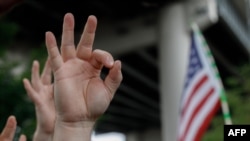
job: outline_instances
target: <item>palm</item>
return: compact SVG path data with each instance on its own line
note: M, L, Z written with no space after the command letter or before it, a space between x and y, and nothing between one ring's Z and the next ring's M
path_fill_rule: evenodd
M64 63L64 64L55 74L55 94L55 98L57 107L61 107L57 111L61 111L64 113L59 113L57 114L63 114L66 118L73 117L77 119L71 119L69 120L87 119L91 117L96 117L103 113L106 109L109 104L111 98L109 93L103 82L100 78L100 70L95 68L88 62L77 59L71 59Z
M54 128L55 116L55 108L54 103L53 92L52 85L46 85L36 94L41 96L37 99L36 110L37 119L40 125L43 129L48 132L52 132Z
M104 113L108 106L114 94L122 79L122 77L120 69L121 65L119 61L114 61L112 56L108 53L104 51L98 50L92 51L92 47L96 25L96 20L93 16L88 19L84 32L76 50L75 48L73 36L74 22L73 16L71 14L67 14L64 20L62 41L61 50L61 54L59 53L54 35L50 32L46 32L46 43L50 59L52 63L52 67L55 79L54 88L55 103L57 114L63 121L71 122L87 120L95 120L99 116ZM103 66L110 69L109 73L104 81L100 78L100 74Z

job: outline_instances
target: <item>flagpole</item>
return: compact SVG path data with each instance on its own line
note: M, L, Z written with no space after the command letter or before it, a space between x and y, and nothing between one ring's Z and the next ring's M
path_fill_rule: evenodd
M225 121L225 125L232 125L232 122L229 110L227 99L225 93L225 92L223 89L220 95L221 104L223 113L224 121Z
M206 51L206 54L209 59L210 57L210 60L211 64L210 64L214 71L214 73L216 76L218 83L219 81L222 88L220 94L220 99L222 111L225 125L232 125L232 121L229 109L228 103L225 92L223 88L222 82L217 68L216 67L214 59L213 59L211 51L210 51L207 43L199 29L200 28L196 25L198 24L192 23L191 28L192 26L193 31L197 33L200 37L201 41L202 39L203 46Z

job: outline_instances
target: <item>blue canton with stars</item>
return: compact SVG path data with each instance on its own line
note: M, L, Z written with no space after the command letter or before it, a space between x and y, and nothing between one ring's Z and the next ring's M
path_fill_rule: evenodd
M186 89L189 84L189 83L193 78L196 73L201 70L203 66L202 65L200 57L197 50L197 45L195 41L195 35L193 34L196 34L192 32L191 47L191 48L189 56L189 63L188 68L187 75L185 83L185 87Z

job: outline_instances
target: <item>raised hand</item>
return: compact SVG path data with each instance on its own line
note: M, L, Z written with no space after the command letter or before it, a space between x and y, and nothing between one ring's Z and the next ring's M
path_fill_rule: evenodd
M59 52L55 36L50 32L46 32L46 45L50 60L54 76L54 94L56 113L56 120L53 138L54 141L89 141L90 139L92 130L96 119L104 113L108 107L114 95L122 80L121 65L121 61L114 61L114 60L110 53L100 50L92 50L97 23L97 19L93 16L89 16L79 43L75 48L74 42L74 18L72 14L68 13L64 18L62 38L60 50L62 52ZM109 68L109 72L103 81L100 77L101 71L103 67Z
M26 78L23 80L24 86L26 90L28 95L31 99L35 105L37 121L37 126L33 139L35 141L42 141L46 140L47 141L52 139L52 135L54 130L55 120L55 111L54 98L53 91L52 76L52 72L49 60L47 60L41 76L40 77L39 68L39 62L34 60L32 68L31 82L27 79Z
M59 52L54 34L50 32L46 32L46 44L54 76L54 94L57 120L64 122L70 123L86 121L95 121L99 116L103 114L108 107L122 79L121 66L121 61L114 61L110 53L100 50L92 50L97 22L96 16L89 16L79 43L75 48L74 42L74 19L72 14L68 13L64 18L61 46L61 53ZM109 68L109 72L104 81L100 78L100 74L103 67Z
M1 134L0 135L0 141L13 141L16 129L17 124L16 120L14 116L9 116L9 117L3 130ZM26 141L26 137L25 135L21 135L19 139L19 141Z

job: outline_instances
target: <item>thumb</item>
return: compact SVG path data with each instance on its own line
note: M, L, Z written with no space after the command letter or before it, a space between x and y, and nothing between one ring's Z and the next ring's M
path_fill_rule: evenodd
M110 96L111 94L112 98L115 92L118 88L123 78L121 70L121 63L118 59L118 61L115 61L113 66L109 71L109 72L104 81L104 83L109 90L110 92Z

